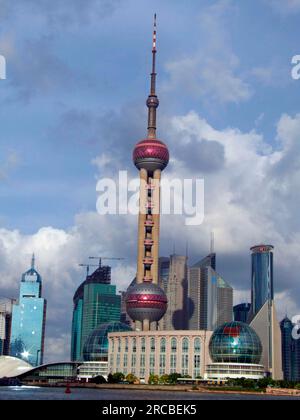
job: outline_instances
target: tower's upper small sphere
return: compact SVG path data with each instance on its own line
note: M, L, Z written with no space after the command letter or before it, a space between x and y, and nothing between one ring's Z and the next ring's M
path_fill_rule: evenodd
M258 364L260 363L262 352L262 347L260 339L254 330L248 325L244 323L234 321L222 325L215 330L210 340L209 347L210 355L214 363L235 363Z
M126 309L129 316L135 321L142 321L147 320L150 322L158 322L164 315L167 309L167 298L164 292L158 285L151 283L146 283L144 282L129 288L127 292L126 301Z
M157 139L146 139L139 142L135 147L133 153L133 159L135 166L139 169L145 169L148 171L152 172L158 169L162 170L168 165L169 159L169 152L167 146L161 141Z

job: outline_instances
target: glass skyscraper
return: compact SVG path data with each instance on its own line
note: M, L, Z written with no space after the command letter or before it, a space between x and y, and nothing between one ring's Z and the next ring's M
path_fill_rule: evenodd
M73 300L74 305L73 310L71 349L71 357L72 361L79 361L83 359L83 351L84 345L91 332L103 323L120 321L121 309L121 297L116 294L116 286L110 284L111 278L111 268L108 266L100 266L92 275L88 276L84 282L80 285L75 294Z
M292 335L292 333L294 326L290 319L286 316L280 323L282 342L282 366L284 378L285 380L294 381L300 381L300 340L295 340Z
M251 248L252 254L252 266L251 291L252 295L251 310L251 315L255 316L264 305L268 301L273 301L274 297L273 280L273 246L269 245L259 245Z
M13 303L15 303L14 299L0 298L0 356L5 355L9 355L9 350L11 331L11 323L12 311Z
M248 318L251 306L251 304L249 303L240 303L242 304L235 305L233 308L234 317L234 321L240 322L247 323Z
M42 293L42 278L35 268L35 260L33 255L32 260L31 268L22 275L19 298L18 303L13 305L12 316L10 355L22 359L34 366L42 365L43 361L46 312L46 300L41 297Z

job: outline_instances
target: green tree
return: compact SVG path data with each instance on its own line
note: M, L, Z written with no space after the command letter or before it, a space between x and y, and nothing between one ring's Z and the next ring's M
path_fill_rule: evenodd
M93 378L92 378L90 382L96 384L102 384L107 382L105 378L101 375L97 376Z
M169 382L169 375L165 374L163 375L159 378L159 383L162 384L168 384Z
M149 377L148 384L153 385L157 385L159 382L159 376L157 375L151 374Z
M112 375L113 377L113 379L114 383L119 383L124 381L125 377L125 375L124 374L120 372L117 372Z
M131 373L126 376L126 380L129 384L133 384L138 381L137 377Z
M173 373L169 375L169 378L168 383L171 384L177 384L178 380L178 379L182 377L181 374L177 373Z

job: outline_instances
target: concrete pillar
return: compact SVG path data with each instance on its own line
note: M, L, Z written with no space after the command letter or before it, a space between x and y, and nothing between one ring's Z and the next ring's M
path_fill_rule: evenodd
M143 261L145 250L144 246L145 232L145 225L144 225L146 218L146 207L145 207L147 200L147 191L146 187L148 180L148 175L146 169L140 169L140 197L139 204L140 210L139 208L138 231L138 247L137 270L137 283L142 283L144 275L144 266Z
M153 232L153 236L154 244L152 250L153 263L152 268L152 276L154 284L158 284L158 271L159 249L159 242L160 220L160 188L161 174L161 170L155 170L153 177L155 188L153 192L153 202L154 206L153 211L153 219L154 223Z

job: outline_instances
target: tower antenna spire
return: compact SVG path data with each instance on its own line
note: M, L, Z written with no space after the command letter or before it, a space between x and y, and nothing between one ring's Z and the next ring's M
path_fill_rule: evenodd
M153 37L152 50L152 64L151 83L150 94L147 99L148 115L148 138L155 139L156 137L156 110L159 106L159 102L158 98L156 94L156 75L157 77L156 68L156 64L157 42L156 44L157 38L157 16L155 12L154 17Z
M31 265L31 269L35 269L35 255L33 252L32 256Z
M214 231L211 231L211 237L210 252L212 254L214 254L215 250L215 238Z

